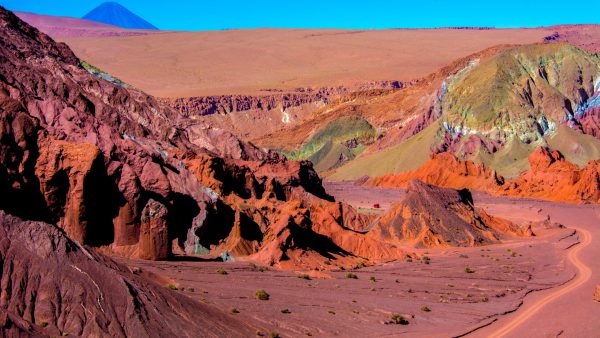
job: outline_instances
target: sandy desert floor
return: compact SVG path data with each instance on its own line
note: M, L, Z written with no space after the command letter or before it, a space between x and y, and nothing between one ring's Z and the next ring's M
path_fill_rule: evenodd
M79 57L101 68L105 71L153 95L161 97L180 97L231 94L252 94L269 89L293 89L299 87L344 86L376 80L391 80L408 81L423 77L457 59L498 44L518 44L539 42L554 31L550 29L539 29L487 30L421 29L368 30L364 31L347 30L267 29L202 32L165 32L140 36L100 37L57 37L69 45Z
M567 336L590 336L600 331L600 306L592 300L593 287L599 280L600 262L593 261L600 249L588 245L598 234L597 226L600 208L593 206L577 206L531 200L493 197L475 193L475 204L495 215L505 217L519 223L544 219L548 216L568 227L552 229L535 229L536 238L513 240L485 247L413 250L416 254L430 257L429 265L418 259L411 261L391 261L353 270L359 279L346 278L347 271L291 272L253 266L251 262L189 261L152 262L148 261L125 261L125 263L168 278L188 296L229 311L235 309L240 312L230 314L286 336L419 336L487 336L498 334L517 337L530 336L556 336L562 332ZM336 197L362 208L370 208L374 199L385 209L402 195L400 190L357 187L347 183L328 183L327 188ZM399 313L409 321L408 325L389 324L392 313ZM254 293L263 288L271 297L266 301L256 300ZM310 279L298 278L300 273L309 273ZM589 275L581 274L585 266L591 269ZM216 269L224 269L228 274L219 274ZM567 314L559 309L572 308ZM578 258L581 264L577 266L573 264Z

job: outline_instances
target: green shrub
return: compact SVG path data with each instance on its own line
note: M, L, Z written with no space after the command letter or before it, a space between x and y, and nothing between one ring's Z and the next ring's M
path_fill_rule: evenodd
M269 300L270 296L265 290L261 289L255 293L256 298L260 300Z
M48 322L43 320L41 322L40 320L39 326L42 328L44 328L48 326Z
M407 325L409 324L408 320L407 320L401 315L397 313L392 313L390 317L391 320L393 324Z
M228 273L227 271L222 268L219 268L215 271L219 274L223 275L227 275Z
M355 274L351 272L347 272L345 275L346 278L351 279L358 279L358 276Z
M168 284L164 286L167 288L173 290L178 290L178 287L172 284Z

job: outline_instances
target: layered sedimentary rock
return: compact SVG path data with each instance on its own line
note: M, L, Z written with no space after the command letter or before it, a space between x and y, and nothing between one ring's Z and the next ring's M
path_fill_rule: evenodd
M429 185L417 180L412 180L408 183L406 194L402 199L376 221L369 235L390 242L407 243L416 247L474 246L498 242L501 236L532 236L531 228L521 228L506 220L494 217L474 207L472 197L468 190L458 190L442 188Z
M227 114L248 111L269 111L277 108L283 110L314 102L320 102L326 104L345 95L358 91L364 91L374 89L398 89L404 87L406 84L396 81L376 81L350 87L339 86L335 87L307 88L299 88L292 91L272 90L274 93L262 95L230 95L195 97L187 97L167 99L161 99L163 102L177 110L185 116L199 116L215 114Z

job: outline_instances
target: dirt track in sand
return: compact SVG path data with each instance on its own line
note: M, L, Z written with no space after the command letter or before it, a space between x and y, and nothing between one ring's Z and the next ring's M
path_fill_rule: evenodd
M578 271L577 277L565 285L558 288L554 291L543 298L538 300L533 304L524 309L517 311L517 316L489 336L491 338L499 338L507 335L519 326L524 324L543 307L549 304L556 299L569 293L578 288L582 287L591 277L592 273L590 268L578 258L579 252L587 247L591 242L592 234L588 231L580 228L576 230L582 235L581 243L576 246L568 253L567 258L574 266Z
M468 337L554 337L558 336L573 337L588 337L597 336L600 331L600 323L596 320L600 314L600 306L592 299L593 291L600 278L600 263L597 258L600 253L600 248L594 244L599 232L600 208L596 205L573 205L514 198L501 200L483 196L480 204L487 210L497 215L509 216L514 222L528 217L531 212L524 207L533 204L543 214L549 215L555 220L577 230L579 244L568 248L568 252L564 255L564 262L571 268L576 268L577 275L569 282L551 289L532 293L525 298L523 303L516 311L492 318L486 322L479 323L481 328L472 332ZM465 329L462 333L455 332L456 336L469 331ZM521 209L513 206L521 204Z

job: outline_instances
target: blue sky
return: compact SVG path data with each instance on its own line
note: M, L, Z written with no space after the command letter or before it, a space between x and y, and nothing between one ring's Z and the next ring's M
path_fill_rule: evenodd
M309 0L303 1L251 0L243 1L221 0L208 1L202 0L193 1L117 0L118 2L161 29L184 30L210 30L230 28L247 28L266 27L289 28L404 28L468 26L521 27L547 26L557 24L600 23L600 1L589 1L573 3L569 6L567 2L550 0L542 1L513 0L497 1L424 0L344 1ZM44 14L80 17L104 1L100 0L0 0L0 5L12 10L24 11Z

